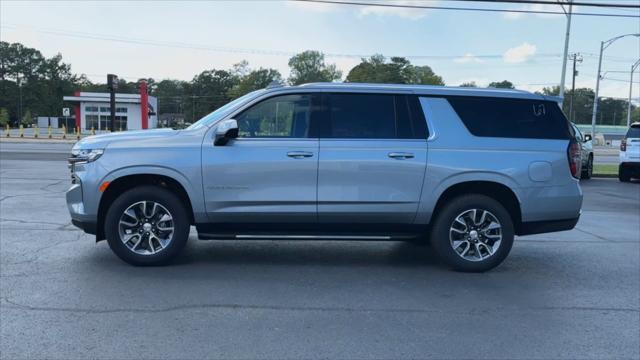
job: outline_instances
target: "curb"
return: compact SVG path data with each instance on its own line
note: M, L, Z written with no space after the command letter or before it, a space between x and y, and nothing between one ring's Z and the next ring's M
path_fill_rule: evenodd
M73 139L59 139L37 138L14 138L10 137L8 138L4 137L0 137L0 143L6 142L7 143L41 143L45 144L49 143L70 144L74 144L79 140Z

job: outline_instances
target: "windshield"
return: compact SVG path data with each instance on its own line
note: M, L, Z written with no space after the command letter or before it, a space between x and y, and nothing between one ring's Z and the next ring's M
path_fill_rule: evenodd
M199 120L188 127L187 129L197 129L206 126L208 126L220 119L226 115L237 106L256 97L265 90L257 90L247 94L228 103L222 106L214 111L203 117Z

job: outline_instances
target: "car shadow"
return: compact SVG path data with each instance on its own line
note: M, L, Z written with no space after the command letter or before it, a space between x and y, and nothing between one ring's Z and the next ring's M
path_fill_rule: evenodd
M210 263L230 265L304 265L327 266L403 266L407 267L426 266L440 266L437 257L429 247L406 242L358 241L311 241L307 240L293 241L276 240L272 241L229 240L200 241L191 238L184 252L172 264L180 266L199 263Z

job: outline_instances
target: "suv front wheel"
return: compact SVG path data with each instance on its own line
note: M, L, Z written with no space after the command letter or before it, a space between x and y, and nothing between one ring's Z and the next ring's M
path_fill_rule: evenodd
M109 246L116 255L129 264L141 266L162 265L167 263L177 255L185 245L189 235L190 223L185 206L179 198L165 188L154 186L141 186L129 190L123 193L112 203L107 212L105 220L105 232Z
M469 272L481 272L489 270L499 265L510 252L514 239L514 227L511 217L504 207L497 201L485 195L471 194L457 197L451 200L441 208L435 219L431 234L432 245L443 261L455 270Z

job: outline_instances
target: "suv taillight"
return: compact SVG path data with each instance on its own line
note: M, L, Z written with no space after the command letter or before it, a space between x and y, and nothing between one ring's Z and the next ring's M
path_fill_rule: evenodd
M626 151L627 144L626 139L627 138L623 138L620 145L620 151Z
M578 178L578 166L581 160L581 156L580 149L579 145L575 139L572 139L569 144L567 151L568 161L571 174L574 178Z

